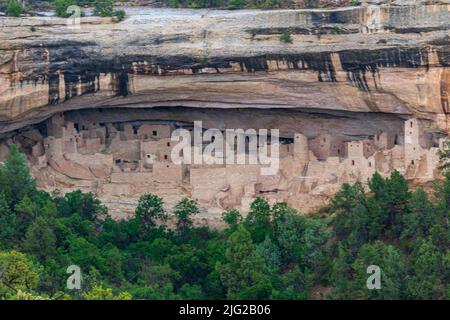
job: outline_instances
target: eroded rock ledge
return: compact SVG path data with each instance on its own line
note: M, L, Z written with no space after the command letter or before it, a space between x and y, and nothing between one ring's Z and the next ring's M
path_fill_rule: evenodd
M217 11L176 15L152 14L132 15L117 25L106 19L89 17L83 19L79 29L66 28L66 19L52 18L0 18L0 100L1 132L11 131L29 123L39 121L57 111L82 108L120 106L177 106L223 108L234 107L283 108L312 108L366 112L384 112L402 114L414 114L435 119L440 127L448 109L449 57L449 5L417 6L368 6L333 10ZM280 32L292 32L293 44L279 41Z

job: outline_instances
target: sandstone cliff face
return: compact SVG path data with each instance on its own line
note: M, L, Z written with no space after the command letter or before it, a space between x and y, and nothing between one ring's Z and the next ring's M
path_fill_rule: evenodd
M449 69L449 4L410 6L368 6L330 10L222 11L183 11L146 10L139 14L130 14L122 23L113 23L107 18L82 17L80 28L67 28L65 18L0 18L0 161L7 151L6 145L15 141L26 151L39 186L48 189L94 191L119 216L132 212L139 195L146 192L160 194L170 206L184 196L197 197L206 211L219 213L232 207L245 209L254 197L262 195L272 201L285 201L304 212L319 208L327 202L343 182L351 182L358 178L365 181L376 170L387 176L395 168L414 182L426 183L438 176L436 150L448 128L450 74ZM205 128L279 129L286 143L283 147L279 174L263 178L253 168L173 167L161 154L157 143L167 144L140 133L143 127L164 125L173 128L202 119ZM292 33L292 43L280 42L280 34ZM146 167L147 156L161 158L150 168ZM410 123L404 121L412 118L421 119Z
M82 18L80 29L67 28L65 18L0 18L0 132L7 132L32 122L37 122L55 112L72 109L100 107L126 107L181 106L199 108L302 108L402 114L413 114L434 119L442 128L448 108L449 64L449 5L424 5L420 6L369 6L330 10L229 11L188 11L183 14L169 14L150 10L141 15L131 15L123 22L116 24L106 19L90 17ZM285 32L292 32L293 44L280 42L279 35Z

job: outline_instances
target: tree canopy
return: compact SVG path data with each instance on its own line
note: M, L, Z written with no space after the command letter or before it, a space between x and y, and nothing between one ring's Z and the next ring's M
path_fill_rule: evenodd
M141 195L134 217L126 220L114 220L109 216L106 208L94 194L76 190L62 195L38 190L29 172L26 159L13 145L9 156L0 167L0 299L203 299L311 299L318 298L341 299L448 299L450 278L450 240L449 223L450 201L450 175L436 182L433 190L410 189L402 176L394 171L388 178L375 173L367 184L357 181L352 184L344 184L332 200L330 207L319 214L302 215L285 203L270 204L263 198L256 198L247 213L233 209L223 214L225 229L214 229L194 224L195 217L202 210L193 199L183 198L170 210L166 210L162 198L152 194ZM377 265L381 271L381 290L371 290L365 285L368 278L367 267ZM78 291L67 288L67 267L77 265L81 272L81 287ZM326 293L318 295L320 289Z

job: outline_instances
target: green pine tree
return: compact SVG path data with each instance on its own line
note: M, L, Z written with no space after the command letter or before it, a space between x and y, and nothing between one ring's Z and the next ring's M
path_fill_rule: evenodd
M31 196L36 189L34 180L30 174L27 162L24 155L18 150L17 146L13 144L10 148L10 151L4 163L0 168L0 184L0 190L3 190L6 199L12 208L26 195Z
M227 241L225 255L226 259L225 263L218 262L217 267L222 282L227 289L227 299L246 299L269 298L267 290L268 279L266 275L266 267L263 259L257 251L255 246L252 242L250 234L241 224L236 231L231 235ZM261 295L267 295L262 298Z
M144 194L139 199L137 207L135 211L135 217L139 222L142 228L146 231L150 230L156 226L157 221L163 221L167 220L167 214L163 206L163 199L155 195L148 194Z

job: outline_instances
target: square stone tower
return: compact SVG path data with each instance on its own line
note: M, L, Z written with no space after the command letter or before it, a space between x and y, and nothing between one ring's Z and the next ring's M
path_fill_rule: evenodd
M420 159L422 151L420 144L420 137L421 127L420 120L413 118L405 121L404 126L405 141L404 148L404 152L405 168L416 165Z
M300 163L304 165L305 164L309 161L309 153L308 140L306 136L300 133L295 133L294 138L294 156Z

